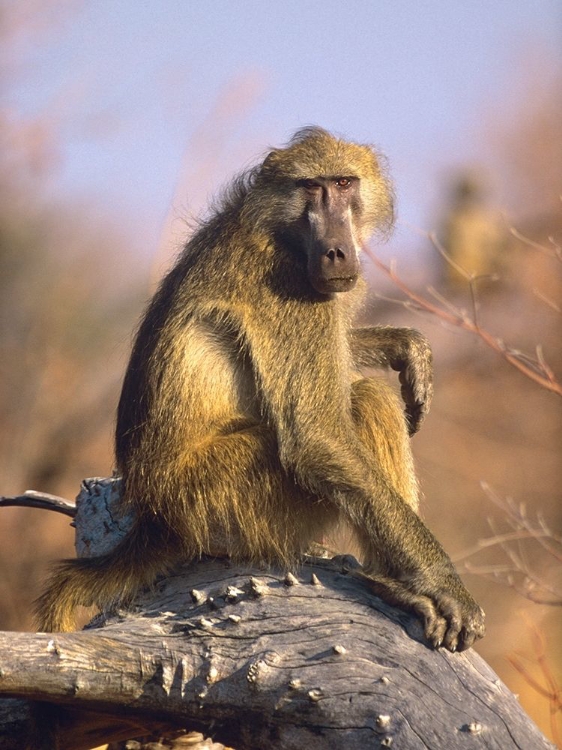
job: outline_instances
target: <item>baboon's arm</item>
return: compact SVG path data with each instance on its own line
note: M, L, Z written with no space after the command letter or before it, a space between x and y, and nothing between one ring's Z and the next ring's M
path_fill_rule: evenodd
M382 466L372 460L358 436L352 414L344 352L339 348L328 315L317 309L315 325L307 324L305 310L302 315L279 315L263 306L260 316L248 321L244 331L268 422L276 432L281 463L299 485L339 511L357 532L365 555L365 571L374 574L374 589L390 602L415 612L424 619L426 636L435 647L443 645L451 650L468 648L483 632L483 614L461 582L444 550L416 513L392 487ZM270 330L270 336L263 336L264 330ZM307 346L296 346L301 342L307 342Z
M353 360L357 367L391 368L399 372L399 378L401 385L401 394L406 406L406 414L410 436L418 431L430 407L433 391L433 373L431 348L425 336L415 329L380 326L352 329L350 336L350 343Z

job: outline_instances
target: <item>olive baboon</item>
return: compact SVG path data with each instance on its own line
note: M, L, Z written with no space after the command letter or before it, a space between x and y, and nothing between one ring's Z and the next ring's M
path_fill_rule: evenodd
M114 552L96 558L64 561L38 603L40 627L50 631L72 628L72 609L78 604L106 605L126 599L178 562L209 554L287 566L295 563L312 543L343 519L361 540L365 573L371 577L373 589L388 601L421 615L430 644L454 650L467 648L483 634L483 613L461 582L445 552L417 515L418 496L408 436L417 430L431 398L431 354L425 339L414 330L379 327L352 329L351 323L364 295L357 252L373 232L388 229L392 221L392 194L372 148L340 140L317 127L297 131L287 148L273 150L261 165L236 180L211 218L196 232L154 296L138 331L119 402L116 436L117 466L123 478L123 503L135 514L135 525ZM400 372L406 415L388 383L359 375L357 367L390 367Z

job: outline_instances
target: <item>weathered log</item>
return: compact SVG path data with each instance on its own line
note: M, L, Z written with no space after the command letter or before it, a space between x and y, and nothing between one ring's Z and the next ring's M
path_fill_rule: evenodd
M232 566L225 560L205 560L177 571L143 594L130 610L102 614L83 632L64 634L0 634L0 693L25 700L37 700L61 707L61 750L78 750L114 740L142 736L152 729L181 727L202 732L238 750L357 749L394 746L403 750L459 748L536 749L552 747L522 710L514 696L473 650L459 654L427 648L418 621L378 600L345 563L314 558L292 572ZM77 506L77 542L82 554L115 543L115 524L109 522L119 486L114 482L88 484ZM0 701L0 750L21 749L28 724L26 701ZM97 519L91 529L85 516ZM127 520L120 519L122 534Z

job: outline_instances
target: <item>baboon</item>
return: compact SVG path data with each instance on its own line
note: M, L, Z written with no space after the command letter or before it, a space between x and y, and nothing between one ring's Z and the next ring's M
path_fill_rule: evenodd
M393 214L391 189L374 149L337 138L317 127L298 130L286 148L273 149L261 164L235 180L210 218L200 226L157 291L138 330L119 402L116 433L116 463L123 480L123 506L134 514L134 526L113 552L94 558L63 561L38 603L39 625L45 631L72 629L72 611L77 604L105 606L126 600L177 563L207 555L228 555L234 560L294 566L310 546L342 521L353 529L361 545L364 571L377 595L422 617L428 642L454 651L467 648L484 633L483 613L460 580L444 550L418 516L418 492L409 442L427 412L432 392L431 352L425 338L413 329L384 327L352 328L353 320L364 296L358 253L370 235L390 229ZM359 369L384 366L398 371L406 411L388 383L359 373Z

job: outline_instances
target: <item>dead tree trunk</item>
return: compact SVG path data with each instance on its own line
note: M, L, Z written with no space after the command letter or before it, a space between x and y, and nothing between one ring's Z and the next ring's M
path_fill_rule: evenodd
M0 701L0 750L20 750L25 743L29 716L27 700L39 700L60 708L61 750L84 750L102 743L181 728L200 731L238 750L328 750L396 747L402 750L480 748L535 750L552 747L522 710L514 696L473 650L460 654L431 650L424 644L420 624L407 615L388 606L372 595L345 562L313 559L292 573L232 566L226 560L204 560L162 580L136 601L134 609L100 615L85 631L68 634L0 634L0 692L12 698ZM88 483L82 494L76 518L79 554L106 549L127 526L127 519L110 520L119 485L115 480Z

